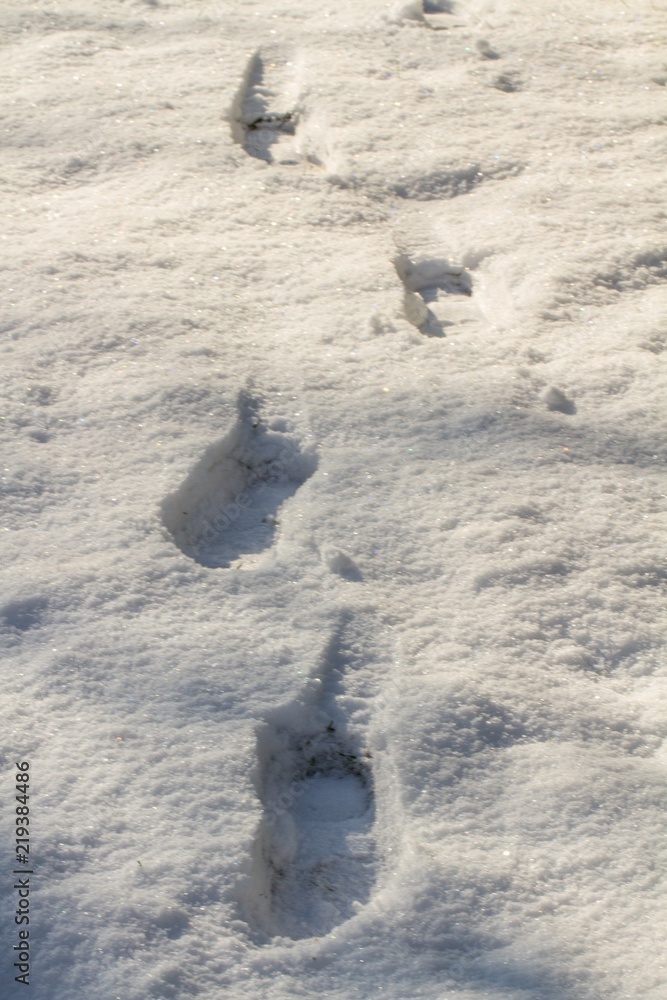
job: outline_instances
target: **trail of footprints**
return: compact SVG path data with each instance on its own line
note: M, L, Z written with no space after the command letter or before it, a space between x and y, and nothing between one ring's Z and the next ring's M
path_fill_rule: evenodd
M301 59L294 53L273 46L256 50L249 60L242 80L228 115L233 138L252 157L270 164L295 165L304 160L322 167L330 157L328 151L314 149L312 139L303 132L305 95ZM472 297L472 280L466 268L444 259L419 259L401 251L392 262L404 287L403 310L405 318L426 336L444 336L447 327L481 318L479 311L466 300ZM430 3L413 0L396 8L401 20L424 20L424 15L450 17L455 6L445 0L434 0ZM481 56L497 59L498 54L484 41L478 45ZM174 534L181 537L189 530L180 528Z
M251 924L270 936L278 935L295 939L323 935L352 916L370 898L376 878L375 795L372 755L367 742L370 703L378 675L384 672L388 655L373 637L378 633L371 614L343 612L319 666L296 700L271 712L258 732L255 786L263 813L254 843L250 869L239 900Z
M270 713L258 733L255 785L263 814L254 842L248 875L239 900L250 926L265 934L296 939L321 935L351 917L370 897L376 877L375 790L372 755L368 745L371 700L390 659L371 614L343 612L321 661L296 699ZM272 545L279 509L318 466L315 451L303 448L280 419L265 423L258 398L244 391L238 399L238 420L230 433L206 451L178 490L166 497L162 508L163 521L178 546L187 556L210 568L230 567L240 558L254 565L257 556Z
M372 897L379 861L375 822L375 765L368 743L371 698L390 657L374 638L379 633L370 615L343 614L320 664L295 700L270 713L257 734L255 788L263 811L239 900L250 925L266 935L297 939L322 935L349 918ZM302 446L284 421L265 422L258 399L245 392L239 398L237 423L227 435L207 449L179 488L163 500L162 519L178 548L201 565L215 569L256 565L260 555L275 543L281 509L317 468L316 451ZM304 92L298 58L282 50L263 48L252 55L228 116L233 138L249 156L269 164L291 165L306 160L322 164L317 155L303 155ZM429 257L400 248L392 262L403 288L403 316L426 337L444 336L448 327L481 319L470 269L444 257ZM454 4L436 1L400 5L402 18L421 20L452 15ZM352 581L362 577L336 553L329 568ZM477 45L481 59L495 60L499 55L484 42ZM650 260L650 278L663 279L665 274ZM501 84L500 89L515 90L513 81Z

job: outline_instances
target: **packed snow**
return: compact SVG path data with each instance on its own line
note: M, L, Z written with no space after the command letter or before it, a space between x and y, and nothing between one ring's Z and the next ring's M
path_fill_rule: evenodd
M667 921L666 402L667 235L665 231L666 7L655 0L434 0L430 2L215 0L6 0L2 5L2 288L3 480L1 815L0 995L27 996L16 954L30 952L29 980L35 1000L278 1000L367 997L404 1000L664 1000L667 994L664 930ZM29 762L29 860L15 854L17 765ZM16 924L20 877L30 863L30 924Z

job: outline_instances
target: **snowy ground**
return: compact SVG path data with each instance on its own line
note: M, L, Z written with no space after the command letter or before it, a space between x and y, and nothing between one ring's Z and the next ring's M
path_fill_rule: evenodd
M660 0L473 0L469 2L80 0L5 1L2 5L2 371L6 441L3 483L1 810L0 971L2 996L26 996L14 981L14 761L31 762L31 995L37 1000L388 998L395 1000L665 1000L667 721L665 518L667 239L665 232L666 12Z

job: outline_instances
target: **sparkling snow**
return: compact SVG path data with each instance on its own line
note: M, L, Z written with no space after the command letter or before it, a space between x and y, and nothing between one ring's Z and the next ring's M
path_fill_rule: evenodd
M667 918L666 436L667 260L664 126L667 120L664 6L652 0L410 2L221 0L31 0L3 5L2 305L3 463L2 645L0 994L24 996L14 977L14 762L31 762L31 995L38 1000L265 1000L378 998L400 1000L663 1000L667 995L664 937Z

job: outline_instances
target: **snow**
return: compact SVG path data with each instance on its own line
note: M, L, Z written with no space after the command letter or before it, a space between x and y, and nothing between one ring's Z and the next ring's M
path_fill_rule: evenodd
M30 761L31 985L38 1000L368 997L438 1000L665 1000L667 725L665 510L667 246L664 199L665 12L651 0L516 4L503 0L416 3L116 0L4 4L2 412L6 432L2 480L4 554L0 600L3 650L0 970L3 996L23 995L14 975L15 762Z

